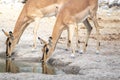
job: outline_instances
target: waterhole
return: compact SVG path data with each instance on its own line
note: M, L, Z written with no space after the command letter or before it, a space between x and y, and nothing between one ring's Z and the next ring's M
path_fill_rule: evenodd
M10 59L12 58L5 59L1 59L0 57L0 72L3 73L7 72L10 73L19 73L23 72L27 73L25 72L30 73L36 73L49 74L53 75L60 74L64 74L64 72L60 70L59 70L56 68L48 64L39 62L35 61L37 62L34 61L25 59L24 61L24 59L20 60Z
M64 74L79 74L80 68L81 67L75 66L70 66L68 65L72 62L67 62L69 63L62 61L61 61L58 59L51 59L53 58L49 59L48 63L50 64L43 63L45 62L40 62L38 58L28 58L30 57L26 58L20 58L16 57L8 58L3 58L3 56L0 56L0 73L7 73L5 72L10 73L24 73L22 72L27 73L36 73L47 74L51 75Z

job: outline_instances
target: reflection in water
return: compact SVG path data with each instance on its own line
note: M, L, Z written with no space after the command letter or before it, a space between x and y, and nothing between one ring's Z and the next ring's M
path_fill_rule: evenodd
M18 73L19 72L19 68L13 63L11 58L7 58L6 61L6 72Z
M22 72L26 71L24 72L28 71L26 72L40 72L38 71L39 69L37 68L43 69L39 71L44 74L55 74L55 71L53 67L43 62L42 61L41 66L33 66L32 62L29 66L29 67L28 67L22 66L22 69L21 66L22 65L24 64L20 64L19 61L16 63L19 63L19 65L15 64L16 61L11 59L12 58L7 58L6 61L6 66L5 71L8 72L15 73ZM34 68L29 68L32 67ZM40 63L39 62L39 64L40 64ZM43 68L40 68L41 67ZM31 70L30 71L30 69L31 69Z
M42 73L45 74L55 74L55 71L53 67L49 65L44 62L42 62Z

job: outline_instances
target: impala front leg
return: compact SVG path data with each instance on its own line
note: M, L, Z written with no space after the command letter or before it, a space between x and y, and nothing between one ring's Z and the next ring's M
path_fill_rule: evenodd
M70 30L71 29L67 28L67 35L68 33L67 38L68 36L67 41L67 50L66 48L67 52L69 50L71 45L70 38Z
M80 49L80 44L79 35L78 28L78 24L74 25L76 26L75 29L75 30L76 41L78 41L76 43L77 49Z
M74 27L76 28L72 30L75 30L75 34L76 40L76 42L77 40L76 45L79 50L80 46L80 43L78 30L78 25L76 23ZM71 29L69 28L67 29L68 35L67 47L67 51L71 46L71 41L70 39L71 35L70 37L71 31Z
M74 57L75 51L74 41L73 40L75 29L77 27L76 24L69 24L68 27L69 33L68 31L69 37L69 44L72 44L70 46L72 50L71 58L72 57Z
M99 28L100 28L98 24L96 14L92 14L94 15L92 18L94 24L96 29L96 33L97 41L97 49L96 53L98 54L100 49L100 35Z
M37 31L39 27L39 24L40 18L36 18L35 21L35 26L33 32L34 36L33 41L33 47L35 50L36 46L37 41L36 43L37 35Z

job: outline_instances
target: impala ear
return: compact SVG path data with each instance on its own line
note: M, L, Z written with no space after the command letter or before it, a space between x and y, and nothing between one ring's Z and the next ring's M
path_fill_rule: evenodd
M3 33L8 37L9 37L9 33L4 31L4 29L2 29Z
M39 39L41 44L47 44L47 42L41 38L39 36L38 39Z
M9 35L13 40L14 38L12 31L9 31Z
M49 37L49 45L52 46L52 37Z

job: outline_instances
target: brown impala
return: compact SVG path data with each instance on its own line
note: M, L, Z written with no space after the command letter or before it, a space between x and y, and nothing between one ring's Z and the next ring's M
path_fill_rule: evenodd
M73 44L73 40L72 40L75 28L76 28L77 23L82 22L83 22L87 29L87 34L85 43L83 49L83 51L85 51L87 46L88 41L90 33L91 33L92 28L87 18L90 17L94 24L96 29L97 41L97 53L99 53L99 49L100 45L99 38L100 33L99 32L99 24L98 26L96 15L98 7L98 0L70 0L66 2L61 8L58 14L57 15L57 19L53 29L52 36L50 38L49 43L48 43L44 41L45 44L42 50L44 55L43 56L44 61L49 58L52 54L56 46L58 40L62 32L65 28L69 30L70 34L69 32L69 39L70 39L69 41L71 44L73 50L72 51L74 54L75 52Z

